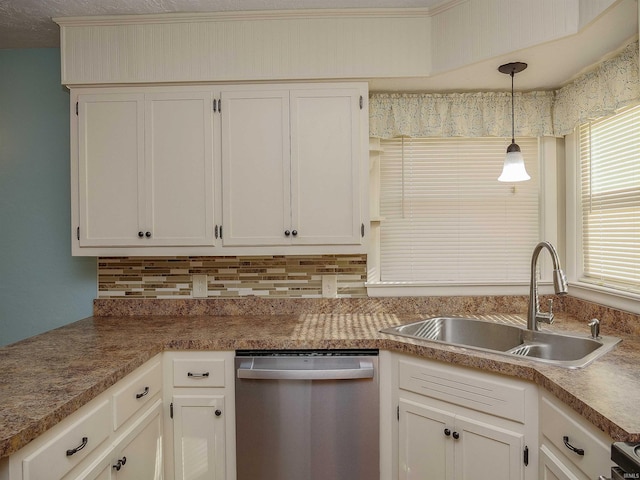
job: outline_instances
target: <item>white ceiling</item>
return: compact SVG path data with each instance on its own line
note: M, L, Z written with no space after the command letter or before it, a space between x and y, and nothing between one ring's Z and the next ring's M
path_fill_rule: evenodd
M178 12L214 12L280 10L354 8L400 8L411 7L430 8L451 0L0 0L0 48L26 48L55 47L59 46L59 28L51 19L57 17L138 14L173 13Z
M447 72L440 72L427 78L383 79L369 79L371 91L407 91L422 92L480 90L509 90L510 79L496 70L499 65L514 61L529 63L529 68L516 76L515 90L553 89L563 85L636 37L638 33L638 3L634 0L620 0L615 7L608 10L578 34L521 51L517 51ZM55 47L59 46L59 27L51 19L56 17L183 12L212 12L347 8L418 8L435 9L461 0L0 0L0 49Z

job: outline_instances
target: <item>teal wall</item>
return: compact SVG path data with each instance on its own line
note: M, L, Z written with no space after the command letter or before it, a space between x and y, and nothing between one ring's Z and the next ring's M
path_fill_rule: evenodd
M37 334L91 315L93 299L96 293L96 258L71 258L70 222L69 93L60 83L60 49L21 49L17 50L0 50L0 346Z

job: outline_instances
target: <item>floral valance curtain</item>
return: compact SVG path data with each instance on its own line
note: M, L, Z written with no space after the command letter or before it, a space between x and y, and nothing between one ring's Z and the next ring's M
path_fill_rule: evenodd
M511 137L511 95L505 92L476 92L472 93L433 94L373 94L370 99L370 136L380 138L407 137ZM640 88L638 70L638 41L628 46L617 56L600 64L597 68L557 91L538 91L515 94L515 118L516 136L564 136L586 120L612 113L617 109L640 99Z
M590 120L612 114L618 109L638 101L640 97L639 66L638 60L639 54L639 45L637 41L627 46L620 54L601 63L598 67L582 76L556 92L556 98L554 104L554 131L556 136L563 136L572 132L576 126Z
M390 138L402 136L417 137L510 137L512 132L511 119L511 93L481 93L437 94L374 94L370 100L370 137ZM516 136L545 136L553 134L552 116L553 92L533 92L515 95Z

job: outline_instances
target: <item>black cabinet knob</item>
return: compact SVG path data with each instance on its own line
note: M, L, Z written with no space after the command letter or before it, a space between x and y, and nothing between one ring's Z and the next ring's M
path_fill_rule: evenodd
M148 230L145 234L146 237L149 238L151 237L151 232L149 231Z
M288 237L289 236L291 232L289 230L285 230L284 234Z
M298 233L297 230L294 230L291 232L293 236L297 236Z
M452 435L455 440L456 438L456 440L460 438L460 434L458 432L454 431Z
M143 238L144 236L144 232L140 231L138 233L138 237Z
M121 467L126 464L126 457L122 457L122 459L119 459L116 464L111 467L117 471L120 471Z
M446 428L444 430L444 435L446 436L450 436L451 434L451 433L450 429Z
M221 416L222 414L221 410L217 409L216 408L215 412L214 412L217 417Z

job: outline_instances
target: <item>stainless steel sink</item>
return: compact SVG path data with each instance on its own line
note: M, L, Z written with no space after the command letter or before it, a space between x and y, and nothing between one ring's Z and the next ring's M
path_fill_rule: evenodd
M594 339L587 336L577 336L530 330L517 326L460 317L436 317L382 330L382 333L399 335L415 339L432 341L513 356L522 356L538 361L569 368L578 368L586 366L600 356L609 351L619 342L620 338L604 336Z

